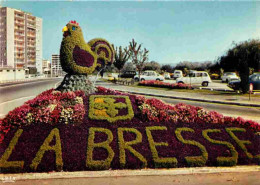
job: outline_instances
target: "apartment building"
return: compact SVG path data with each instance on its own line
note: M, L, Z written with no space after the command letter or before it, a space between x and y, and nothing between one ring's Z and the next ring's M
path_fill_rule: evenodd
M43 59L42 62L42 70L43 74L50 74L51 70L51 64L50 60Z
M24 69L27 71L35 71L36 67L38 72L42 73L42 19L34 16L32 14L15 9L7 7L0 7L0 68Z
M53 54L52 57L51 68L52 72L51 70L52 77L62 76L66 74L62 69L60 62L60 55L56 54Z

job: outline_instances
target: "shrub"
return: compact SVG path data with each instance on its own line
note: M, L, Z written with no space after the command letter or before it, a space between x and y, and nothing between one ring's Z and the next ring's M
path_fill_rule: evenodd
M143 81L139 82L139 85L144 86L159 87L165 88L178 89L191 89L193 88L189 85L185 84L172 83L168 83L160 81L152 80L145 80L147 81Z

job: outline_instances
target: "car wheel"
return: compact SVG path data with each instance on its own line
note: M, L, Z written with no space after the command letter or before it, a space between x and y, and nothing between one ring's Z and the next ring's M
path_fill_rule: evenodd
M228 81L230 80L226 79L226 83L230 82Z
M208 86L208 82L204 82L203 81L202 86L206 86L204 87Z
M156 81L160 81L159 77L158 79L157 77Z
M179 84L183 84L185 83L181 81L179 82L177 83Z
M138 82L139 80L139 78L135 78L135 81Z
M143 79L142 77L141 81L145 81L144 77Z

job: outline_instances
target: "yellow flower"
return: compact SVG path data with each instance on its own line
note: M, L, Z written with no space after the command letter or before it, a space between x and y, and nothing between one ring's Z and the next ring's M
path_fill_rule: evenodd
M99 110L95 109L95 115L98 116L103 116L108 117L110 116L106 113L106 109Z
M104 99L102 98L95 98L95 101L93 102L98 103L104 103Z

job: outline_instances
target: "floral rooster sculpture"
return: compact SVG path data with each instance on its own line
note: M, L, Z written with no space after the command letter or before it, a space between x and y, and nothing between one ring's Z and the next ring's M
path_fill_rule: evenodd
M93 90L93 86L89 80L87 79L87 75L93 73L96 69L98 70L102 68L106 65L110 65L113 61L114 57L114 51L112 47L109 42L104 39L99 38L90 40L88 43L86 43L83 36L82 29L76 21L70 21L63 29L63 39L61 43L60 52L60 60L62 68L67 74L61 84L57 89L63 91L68 91L83 90L87 93L91 93Z

